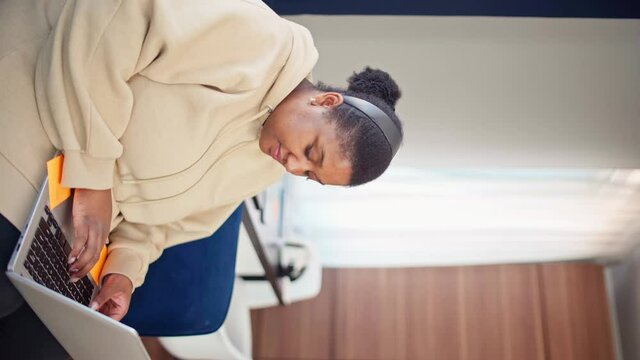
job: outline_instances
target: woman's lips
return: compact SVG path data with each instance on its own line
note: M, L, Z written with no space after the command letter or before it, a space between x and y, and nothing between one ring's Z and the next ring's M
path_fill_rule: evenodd
M281 155L281 145L279 142L278 145L271 150L271 155L274 159L280 163L282 163L280 159Z

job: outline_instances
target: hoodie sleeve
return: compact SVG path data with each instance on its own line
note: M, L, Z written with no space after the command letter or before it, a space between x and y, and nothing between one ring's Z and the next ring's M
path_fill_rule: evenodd
M132 93L126 81L149 61L144 59L142 49L149 23L149 6L140 1L119 1L115 0L95 1L68 0L65 5L39 56L36 71L36 95L42 123L55 147L64 152L63 185L74 188L107 189L112 187L115 160L122 154L122 146L119 141L130 119L133 102Z
M158 259L168 244L176 245L196 239L201 239L209 236L220 227L240 204L233 203L191 215L179 221L167 224L157 225L140 224L124 221L119 224L110 235L110 244L108 248L108 256L101 274L101 279L108 274L117 273L127 276L132 282L135 287L139 287L143 282L150 263Z
M41 51L36 68L36 94L40 115L44 128L55 147L63 151L65 156L62 185L73 188L107 189L112 187L116 160L122 155L123 147L120 142L133 113L134 96L128 82L135 75L143 76L163 84L195 84L230 93L245 93L273 81L278 74L277 64L282 67L291 48L292 35L286 23L260 1L246 0L198 0L184 1L162 0L67 0L60 16Z

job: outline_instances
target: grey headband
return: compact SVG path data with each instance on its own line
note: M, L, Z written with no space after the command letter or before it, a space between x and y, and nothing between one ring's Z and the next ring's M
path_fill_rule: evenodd
M358 110L368 118L380 129L390 145L392 150L392 158L396 154L399 148L402 138L401 132L396 124L392 121L390 117L379 108L369 102L359 98L350 96L343 96L344 102L345 103Z

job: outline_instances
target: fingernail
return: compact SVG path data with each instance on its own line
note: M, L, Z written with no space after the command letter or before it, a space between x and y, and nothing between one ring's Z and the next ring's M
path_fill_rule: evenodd
M76 261L76 257L69 257L68 262L68 264L71 264L75 262Z
M77 282L79 279L80 278L74 277L70 277L70 281L73 283Z
M98 308L98 304L95 302L91 302L90 307L93 310L97 310Z

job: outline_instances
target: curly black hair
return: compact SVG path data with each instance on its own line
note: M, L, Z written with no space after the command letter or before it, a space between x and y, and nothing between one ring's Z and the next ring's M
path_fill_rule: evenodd
M380 176L388 167L392 159L393 155L391 146L382 132L369 118L351 106L344 103L332 109L328 115L331 120L335 122L342 150L352 165L352 172L349 186L354 186L366 183ZM396 83L389 74L381 70L367 67L362 71L354 74L347 79L348 85L347 89L336 88L322 83L317 83L316 88L322 91L332 91L366 100L379 108L388 115L403 135L402 125L395 112L395 106L401 95L401 91Z

